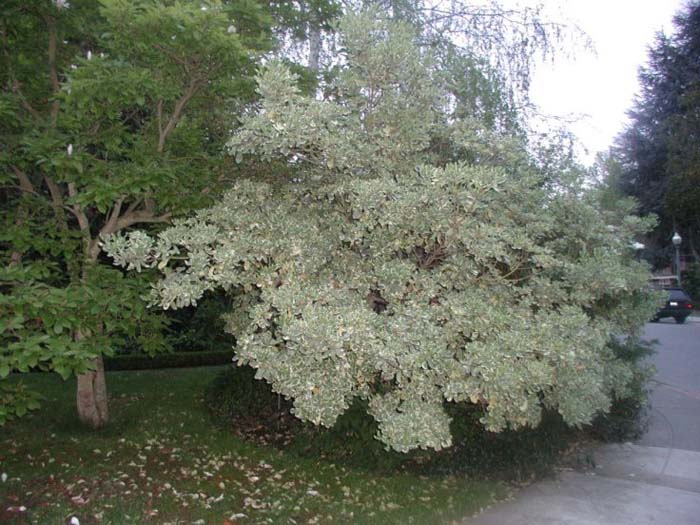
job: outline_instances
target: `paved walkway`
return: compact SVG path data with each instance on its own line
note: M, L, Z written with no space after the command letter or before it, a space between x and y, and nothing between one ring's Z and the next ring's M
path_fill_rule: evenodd
M632 525L658 524L669 525L698 525L700 521L700 452L676 450L627 444L601 447L596 456L597 467L590 473L566 472L559 474L557 479L538 482L519 492L513 501L500 504L465 522L471 525Z
M465 521L465 525L641 525L653 524L667 525L700 525L700 441L697 429L700 425L700 318L689 318L687 325L673 325L673 321L647 325L647 337L658 339L662 342L655 359L658 370L651 400L653 409L649 431L639 444L607 445L599 447L595 453L595 469L589 472L562 471L555 479L538 482L517 493L512 500L499 504L477 516Z

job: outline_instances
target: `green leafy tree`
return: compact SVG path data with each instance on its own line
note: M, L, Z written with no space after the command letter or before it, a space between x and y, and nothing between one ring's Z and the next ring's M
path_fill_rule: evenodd
M159 335L164 319L147 311L140 295L143 284L102 263L98 238L136 225L168 223L174 215L207 204L226 174L220 152L237 101L247 101L253 94L252 76L258 55L270 48L270 15L257 2L165 2L120 0L53 2L36 0L3 2L0 17L2 48L0 111L3 116L0 184L3 188L2 267L0 274L1 343L0 378L36 367L78 376L77 406L80 419L96 428L108 421L107 396L101 355L112 352L127 337L136 338L148 353L163 346ZM0 421L21 413L9 401L20 399L7 394Z
M235 306L226 323L236 337L238 362L252 365L274 390L293 400L297 417L330 427L356 397L364 398L379 427L378 439L400 452L419 447L439 449L451 444L450 423L444 404L459 401L482 405L486 410L482 423L491 431L537 425L544 409L557 410L570 425L582 425L609 408L612 396L624 396L635 366L619 358L609 344L612 335L637 333L656 308L644 265L636 262L628 242L648 225L642 219L601 209L596 197L562 181L555 192L521 159L522 151L495 155L479 162L435 163L430 141L437 132L472 150L488 132L445 119L446 90L436 74L433 57L415 44L415 32L409 24L385 22L373 11L346 17L340 27L344 64L326 100L303 95L294 76L285 66L272 62L258 77L260 104L228 142L230 153L241 161L253 155L280 167L276 175L239 179L219 203L153 236L140 231L106 237L103 245L116 263L130 269L159 268L164 277L153 286L153 302L165 309L194 305L206 291L220 288L235 293ZM493 139L488 148L509 150L511 143Z

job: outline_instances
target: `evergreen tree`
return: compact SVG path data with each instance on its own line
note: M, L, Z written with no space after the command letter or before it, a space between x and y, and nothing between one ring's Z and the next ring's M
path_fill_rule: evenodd
M648 54L648 64L640 72L639 77L642 89L630 113L631 124L619 138L614 152L622 167L619 185L621 190L639 201L641 214L656 214L660 220L652 241L660 248L670 248L670 238L674 230L680 231L691 252L697 259L700 240L700 175L699 169L700 151L698 145L700 137L700 2L692 1L674 18L675 32L672 36L658 35Z

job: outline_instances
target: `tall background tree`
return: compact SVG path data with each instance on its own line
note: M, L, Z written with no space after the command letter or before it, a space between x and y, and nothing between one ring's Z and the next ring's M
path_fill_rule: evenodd
M618 185L622 193L637 198L642 215L656 214L660 221L648 243L656 249L650 255L655 265L663 265L669 262L670 238L676 229L685 240L683 249L700 262L700 102L700 2L695 0L688 3L674 19L675 33L670 35L659 34L648 52L648 64L639 71L641 90L630 114L631 122L619 138L613 153L620 166L619 172L616 176Z

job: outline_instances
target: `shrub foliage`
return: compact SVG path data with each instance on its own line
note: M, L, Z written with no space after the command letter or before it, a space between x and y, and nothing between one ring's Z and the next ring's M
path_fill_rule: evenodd
M324 100L301 95L294 76L280 64L272 64L258 77L259 111L246 117L228 145L234 156L255 155L283 166L278 177L241 179L218 203L152 237L141 231L105 238L104 247L117 263L132 269L158 268L164 276L154 288L153 301L165 309L194 305L207 291L221 288L238 293L226 329L236 336L238 361L250 365L280 394L292 400L296 417L329 427L359 397L378 424L377 438L397 451L425 448L441 449L453 443L444 401L464 402L484 409L480 422L490 431L537 425L546 409L557 411L569 425L583 425L626 393L636 365L618 357L609 345L611 335L635 332L654 313L655 296L646 290L647 268L633 258L630 242L647 224L623 213L603 211L593 195L571 185L546 183L525 160L524 151L493 135L486 143L480 130L446 117L449 106L429 55L415 47L409 28L363 15L347 18L342 26L346 61ZM431 138L439 133L457 150L470 149L481 162L444 164L431 148Z

